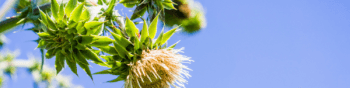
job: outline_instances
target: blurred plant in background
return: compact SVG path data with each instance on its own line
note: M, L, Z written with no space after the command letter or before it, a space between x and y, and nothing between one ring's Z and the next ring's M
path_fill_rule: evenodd
M4 33L20 25L27 23L31 23L35 26L27 30L35 32L40 37L34 41L38 43L37 47L41 52L41 63L34 59L23 61L16 60L14 55L7 55L0 59L3 63L0 62L5 74L12 75L16 74L16 67L26 67L33 76L36 84L40 84L44 83L47 87L54 86L55 82L61 87L71 87L68 80L67 82L63 76L58 73L64 68L66 63L73 73L77 74L77 64L84 70L89 77L93 80L92 72L90 70L88 61L92 61L95 64L109 68L105 70L94 73L95 74L110 74L118 76L109 82L125 81L124 88L134 88L149 87L160 88L173 86L176 87L184 87L187 82L185 79L191 77L188 72L190 69L182 63L187 63L194 62L189 57L181 55L182 49L174 49L178 42L169 46L167 42L175 32L182 31L188 33L194 33L205 27L206 23L203 8L200 3L192 0L19 0L17 1L7 0L8 6L15 6L16 16L10 17L0 22L0 33ZM114 7L120 3L127 8L135 8L130 19L126 16L122 16ZM44 59L55 58L55 70L44 65ZM160 33L157 33L158 28L158 20L164 24ZM9 8L1 8L0 14L4 14ZM143 22L142 31L135 26ZM164 26L171 28L171 30L165 32Z
M48 87L52 88L57 87L65 88L74 87L82 87L80 86L71 84L71 80L69 77L59 74L56 75L54 70L51 70L54 68L51 68L45 65L42 72L40 72L40 62L33 58L31 58L27 60L23 60L15 59L16 57L15 52L8 52L6 53L1 53L0 56L0 87L3 85L4 81L9 81L12 79L18 79L14 77L16 76L17 67L18 68L26 68L31 75L32 73L33 78L35 83L34 88L40 87ZM6 76L7 74L7 78Z

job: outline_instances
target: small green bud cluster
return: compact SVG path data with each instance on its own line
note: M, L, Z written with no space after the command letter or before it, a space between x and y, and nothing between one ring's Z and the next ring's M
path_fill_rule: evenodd
M97 36L102 33L103 26L105 22L103 20L102 22L97 19L90 19L90 13L86 6L85 7L85 2L79 4L76 0L70 0L65 7L63 4L59 5L56 0L51 0L51 5L52 17L42 11L40 13L41 19L38 20L48 28L43 28L44 32L37 33L41 39L38 44L38 48L47 49L47 53L45 54L46 58L51 58L54 56L56 56L55 66L58 74L64 66L65 62L66 62L73 72L77 75L77 69L76 64L77 64L86 71L87 74L92 78L92 76L88 66L89 66L87 59L91 60L95 63L103 66L107 66L103 61L98 58L99 51L92 48L93 47L100 47L107 46L115 41L106 36Z

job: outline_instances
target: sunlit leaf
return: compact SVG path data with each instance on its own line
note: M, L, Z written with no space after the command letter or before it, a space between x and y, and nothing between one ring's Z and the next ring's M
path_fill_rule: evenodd
M169 31L165 33L164 34L162 40L160 44L161 45L168 41L169 38L170 40L170 38L176 31L178 27L177 27L173 29L172 29Z
M70 15L70 20L72 20L76 22L79 22L80 16L82 13L84 7L84 3L79 5L75 8L74 9Z
M66 7L65 8L65 12L67 16L70 16L71 13L77 5L77 0L69 0L69 1Z
M133 22L128 18L126 18L126 22L125 26L126 32L128 35L128 36L132 36L137 38L138 37L134 35L135 33L139 34L138 30L139 32L139 29L135 26L134 22Z
M155 18L155 20L154 18L150 25L148 31L149 29L149 36L152 40L155 36L157 31L157 27L158 19L159 13Z

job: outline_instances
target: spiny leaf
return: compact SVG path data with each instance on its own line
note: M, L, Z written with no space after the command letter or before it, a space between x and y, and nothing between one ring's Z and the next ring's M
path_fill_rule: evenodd
M162 6L166 9L172 10L170 9L177 9L173 6L173 2L170 0L166 0L162 2Z
M90 59L95 63L102 66L109 66L107 65L97 56L98 55L91 50L89 49L87 50L80 50L81 54L86 58Z
M95 40L97 40L90 45L92 46L99 47L103 46L107 46L113 42L115 41L106 36L95 36Z
M134 35L135 33L139 34L138 30L139 32L139 29L135 26L134 22L132 22L127 16L126 21L126 25L125 23L126 27L125 25L126 32L128 35L129 36L133 36L137 38L138 37Z
M111 0L111 1L108 6L107 10L105 12L108 14L112 14L112 12L113 12L116 0Z
M97 47L102 50L100 51L102 51L109 54L113 55L117 55L118 53L114 46L102 46L104 47Z
M69 17L71 13L77 5L77 0L69 0L69 1L66 7L65 8L65 12L68 17Z
M94 73L94 75L97 74L110 74L112 72L108 69L106 70L105 70Z
M167 48L172 49L180 42L180 40Z
M104 22L95 21L91 21L84 24L85 30L86 28L88 32L87 35L92 34L94 34L99 27L100 29L100 27Z
M119 35L112 32L111 33L112 35L118 44L119 44L123 47L126 47L132 43L125 38Z
M62 55L60 51L56 52L56 55L55 66L57 74L61 71L64 66L64 62L60 62L63 60L64 60L64 56Z
M38 44L37 48L45 48L45 47L47 44L48 43L44 41L46 40L40 40Z
M82 12L84 7L84 3L79 5L75 8L74 9L70 15L70 20L72 20L76 22L79 22L80 16Z
M94 36L84 35L78 37L82 39L81 40L79 43L84 45L93 43L94 41L95 43Z
M160 42L161 45L168 41L169 38L170 40L170 38L176 31L178 27L177 27L173 29L172 29L169 31L165 33L164 33L161 43Z
M40 14L40 15L42 22L40 23L45 23L43 24L48 25L47 22L47 17L45 13L41 10L39 8Z
M155 17L155 18L151 23L148 30L149 30L149 36L152 40L155 36L157 31L157 26L159 14Z
M89 66L88 62L86 60L81 54L79 51L77 51L73 54L74 56L74 57L78 64L89 76L93 81L93 78L90 70L88 66Z
M58 19L55 21L63 20L65 13L64 9L64 5L65 4L61 3L59 11L59 19Z
M53 15L53 16L58 22L59 18L59 14L58 14L60 6L59 5L56 0L51 0L51 11Z
M46 39L52 37L49 33L45 32L40 32L42 33L37 33L40 38Z
M146 20L142 20L144 21L143 27L141 31L141 43L144 43L146 39L149 35L148 27L147 24Z
M85 58L81 53L81 52L77 50L73 52L75 53L73 55L76 61L77 62L81 63L85 65L89 65L89 64Z
M111 83L121 81L125 79L127 77L125 75L121 75L119 76L115 79L109 81L107 81Z
M66 62L70 68L73 73L75 73L78 77L77 70L76 63L72 56L71 57L71 53L68 53L68 56L65 57L67 58Z
M80 20L86 21L90 19L90 14L88 10L86 8L82 13L80 17Z
M117 51L120 56L126 58L131 56L127 55L130 54L128 52L125 48L118 44L117 43L113 43Z
M155 43L153 44L157 46L157 45L160 46L162 45L160 44L163 38L163 33L164 35L163 31L165 30L162 30Z
M57 29L55 24L51 19L47 14L47 19L46 17L48 27L54 30L58 30Z

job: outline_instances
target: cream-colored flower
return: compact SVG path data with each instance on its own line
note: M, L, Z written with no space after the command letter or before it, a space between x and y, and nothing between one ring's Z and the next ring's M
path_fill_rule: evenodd
M149 52L143 51L141 56L141 60L138 60L137 62L129 64L131 68L129 71L129 75L127 76L125 84L125 88L169 88L171 85L175 87L185 87L183 84L188 82L185 79L186 76L188 78L192 76L190 76L188 70L192 70L186 66L182 64L187 62L189 63L193 61L188 57L178 54L181 50L167 50L163 49L161 50L150 50Z

